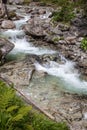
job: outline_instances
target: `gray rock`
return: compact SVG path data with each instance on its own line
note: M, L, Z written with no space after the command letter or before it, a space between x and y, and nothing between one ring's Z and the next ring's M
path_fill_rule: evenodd
M4 29L11 29L15 28L15 24L11 21L9 20L5 20L3 21L2 22L1 27Z
M76 19L71 20L71 24L75 26L79 27L83 25L82 20L78 18L74 18Z
M76 36L69 36L71 37L66 37L65 40L67 43L75 44L76 42Z
M87 36L87 27L83 27L85 28L80 28L78 34L79 37L82 36L80 37L84 36L83 37Z
M35 38L36 37L40 38L41 37L45 37L45 33L42 27L40 26L35 26L31 27L30 25L25 25L24 29L26 34L30 35Z
M37 17L35 17L31 18L28 22L29 23L25 25L24 28L25 33L34 37L45 37L46 35L46 29L48 29L47 26L48 28L48 24L46 24L45 20L41 19ZM47 20L47 22L48 22L48 21Z
M51 32L54 32L52 33L60 36L64 36L63 35L62 31L58 29L58 27L54 28L52 28Z
M14 44L13 44L7 40L3 38L0 38L0 62L2 63L8 53L14 48Z
M24 0L9 0L9 3L12 4L23 4Z
M65 24L59 23L58 25L58 29L62 31L69 31L70 27L70 26Z

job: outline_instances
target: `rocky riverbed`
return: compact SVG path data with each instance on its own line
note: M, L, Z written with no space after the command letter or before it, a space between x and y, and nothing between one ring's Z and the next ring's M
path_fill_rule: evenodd
M87 128L87 96L84 95L80 93L81 94L70 93L64 90L63 87L61 90L61 84L63 84L56 81L61 79L60 78L56 80L53 76L49 76L49 74L47 70L38 70L34 64L38 62L44 66L44 64L48 65L48 68L50 68L50 61L58 63L56 66L60 66L66 63L67 63L66 58L75 62L76 62L76 68L78 68L79 72L86 76L87 78L87 52L84 52L81 48L81 39L82 41L84 34L86 37L87 33L87 30L83 28L83 21L85 22L86 21L82 18L80 14L78 16L75 20L71 21L71 25L69 25L61 23L57 23L54 25L51 20L51 15L54 10L54 9L50 7L40 6L41 5L36 3L32 3L28 6L17 5L11 6L13 5L8 5L9 12L11 16L12 20L12 21L7 20L7 17L0 19L0 32L1 36L0 45L0 56L1 62L3 59L3 54L5 59L5 57L14 46L13 43L16 42L14 36L8 32L8 33L4 34L3 32L8 31L8 29L13 29L14 33L16 28L20 31L16 38L17 38L21 39L25 37L27 42L32 42L35 47L39 47L46 48L51 52L51 50L53 50L52 54L48 54L36 55L34 50L34 54L30 54L26 53L25 57L19 60L10 61L9 62L7 57L7 63L0 67L0 77L4 78L5 80L13 82L16 87L21 91L23 91L27 98L31 97L33 101L37 104L43 109L49 113L54 117L56 121L66 121L70 127L71 130L86 130ZM23 20L25 14L28 16L24 18L27 19L21 22L17 22L22 19ZM4 54L2 53L3 49L4 46L5 50L6 50ZM8 40L3 39L6 36ZM12 46L9 50L8 47ZM5 46L4 42L6 42L6 46ZM40 49L36 51L40 52ZM76 71L74 70L72 69L72 71ZM68 71L66 71L67 75ZM23 31L22 33L20 32ZM62 57L64 56L65 58ZM10 42L10 46L9 45Z
M52 24L51 19L49 14L49 18L45 19L42 19L37 16L38 15L40 11L44 13L47 13L44 10L36 9L39 10L35 13L32 9L31 18L33 14L33 16L24 27L25 32L27 35L31 35L33 38L42 39L43 39L43 41L47 42L48 46L52 46L52 45L59 51L67 58L76 62L77 66L81 73L87 75L87 52L83 52L85 51L81 49L81 42L83 38L83 36L85 36L87 35L87 31L85 27L84 29L84 20L86 24L86 21L79 16L74 20L71 23L71 25L64 24L62 23ZM51 13L53 11L52 9Z

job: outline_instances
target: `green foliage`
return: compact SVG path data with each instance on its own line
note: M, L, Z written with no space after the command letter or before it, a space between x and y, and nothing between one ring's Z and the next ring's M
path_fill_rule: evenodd
M24 0L23 4L27 5L28 4L32 1L30 0Z
M81 42L81 48L86 51L87 49L87 38L84 38Z
M20 129L23 130L25 129L28 130L34 130L32 129L28 129L28 128L26 129L25 126L28 125L28 121L26 119L30 110L31 110L31 107L27 106L25 106L21 100L16 97L14 89L7 87L6 86L4 83L0 82L0 129L3 130L15 130L17 128L20 130Z
M53 12L53 21L58 21L69 22L73 17L74 19L75 15L73 11L73 7L72 4L68 3L67 3L63 5L62 5L61 9L59 11Z
M70 1L68 0L38 0L41 1L47 4L49 3L56 6L62 6L68 2Z
M7 86L6 85L6 84L0 81L0 130L68 130L68 129L65 123L57 123L52 121L48 119L43 115L39 113L37 113L33 110L30 110L33 108L30 106L26 106L23 101L22 102L20 98L16 96L14 89Z
M43 115L39 114L35 113L37 114L32 115L34 116L31 115L29 119L30 119L30 121L32 124L35 130L69 130L65 123L57 123L49 120L45 117Z
M77 8L85 10L84 11L85 16L87 17L87 0L74 0L76 1L70 0L38 0L46 4L49 4L50 2L51 6L58 7L62 7L62 10L57 12L57 16L55 16L54 20L58 21L56 20L61 21L61 19L63 20L62 21L66 20L66 21L71 19L75 16L72 15L74 15L70 8L76 9ZM65 11L67 13L64 13L64 9ZM63 19L62 19L64 16L65 18ZM69 17L67 18L65 17ZM67 12L68 11L70 12Z
M52 39L54 42L58 42L60 39L61 38L55 37Z

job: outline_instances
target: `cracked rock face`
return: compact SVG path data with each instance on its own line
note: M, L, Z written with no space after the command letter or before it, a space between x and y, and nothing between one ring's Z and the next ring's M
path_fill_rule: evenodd
M3 38L0 38L0 61L2 61L10 51L14 48L14 44Z

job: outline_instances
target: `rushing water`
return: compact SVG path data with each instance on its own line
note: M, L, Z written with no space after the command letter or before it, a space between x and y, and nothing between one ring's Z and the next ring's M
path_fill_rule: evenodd
M55 62L51 61L47 64L42 65L37 62L38 63L34 63L35 66L38 71L40 71L40 70L48 73L49 77L51 75L56 78L55 82L58 87L59 85L65 90L72 92L79 93L83 93L87 94L87 82L83 80L80 79L80 75L76 69L75 70L74 65L76 63L74 63L70 61L66 60L66 63L64 64L59 64ZM11 42L15 44L15 47L10 54L14 56L15 55L17 56L19 54L24 54L22 55L31 54L41 55L46 54L53 54L57 52L55 51L44 48L39 47L35 47L31 42L28 42L24 36L25 36L25 32L24 34L23 30L19 29L21 26L22 25L26 23L26 21L30 18L27 16L25 16L23 20L23 17L22 20L17 21L13 22L16 24L16 29L12 30L10 29L2 33L2 35L6 36ZM45 18L48 16L44 16L42 17L41 15L41 18Z
M23 31L21 30L8 30L4 32L3 31L3 35L11 39L9 39L13 44L14 42L15 47L12 51L11 53L14 54L22 53L33 54L39 55L48 54L52 54L56 53L56 51L45 49L47 48L42 49L44 48L34 47L34 45L32 43L28 42L24 36L25 35ZM19 38L17 37L21 37L21 39Z
M26 24L26 21L29 20L29 16L26 16L20 20L18 20L14 22L16 26L17 30L18 29L22 26L20 25Z
M63 81L63 87L67 90L73 92L87 93L87 82L83 80L80 79L80 75L76 69L74 67L74 63L70 61L66 61L66 63L61 65L62 64L55 63L57 62L50 61L49 65L48 66L44 65L46 66L43 66L38 63L35 63L36 69L39 70L44 70L42 71L46 72L50 75L52 75L60 78L62 84Z

